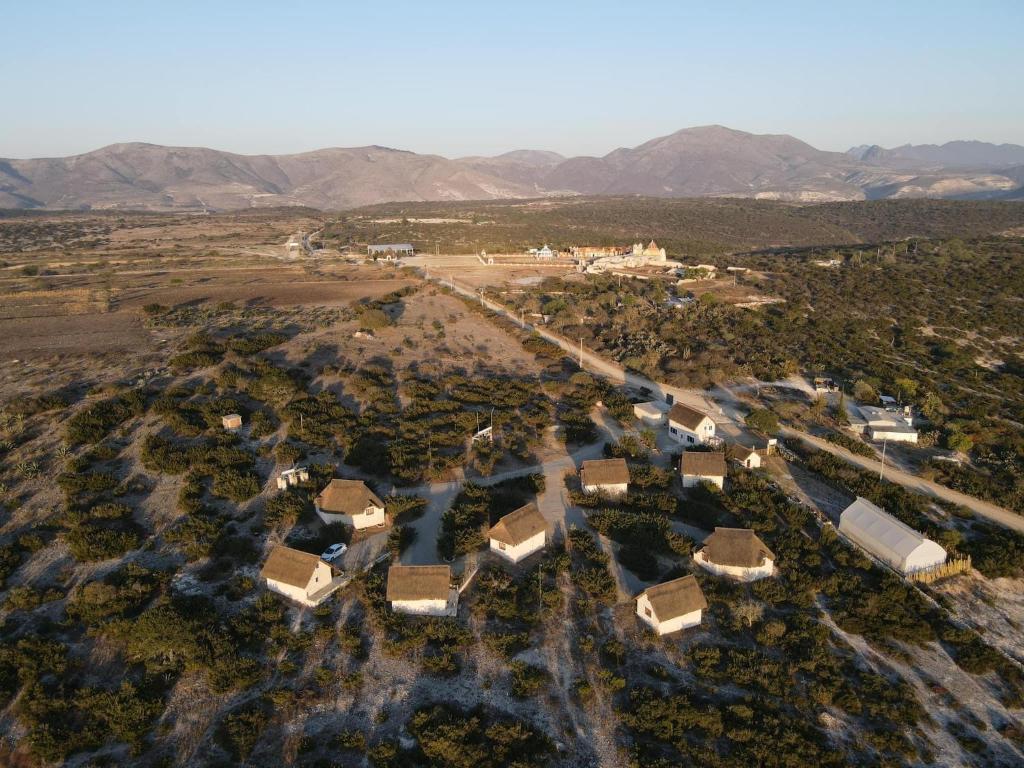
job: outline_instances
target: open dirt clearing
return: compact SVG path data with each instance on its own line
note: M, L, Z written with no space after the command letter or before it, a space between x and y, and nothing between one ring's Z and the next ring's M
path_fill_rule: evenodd
M0 355L4 358L59 353L90 353L120 351L148 352L153 340L150 333L143 325L140 317L135 312L115 312L103 314L23 318L0 320Z
M415 283L410 279L382 279L351 281L322 281L300 280L276 281L249 278L246 282L222 281L209 285L128 289L118 296L117 301L121 307L137 307L153 302L171 306L183 303L212 302L243 302L254 305L273 306L315 305L320 306L341 306L363 298L373 299Z

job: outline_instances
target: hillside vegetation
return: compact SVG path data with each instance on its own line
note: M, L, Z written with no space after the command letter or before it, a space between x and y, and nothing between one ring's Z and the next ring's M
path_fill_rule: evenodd
M985 236L1024 226L1024 203L917 200L835 203L802 206L778 202L727 198L709 199L665 199L641 197L571 198L527 201L493 201L385 204L349 210L328 224L323 235L329 243L341 245L368 242L411 242L424 252L470 253L485 250L492 253L517 252L546 243L562 249L574 244L621 244L654 238L667 249L670 257L691 258L734 251L789 246L862 243L913 237Z

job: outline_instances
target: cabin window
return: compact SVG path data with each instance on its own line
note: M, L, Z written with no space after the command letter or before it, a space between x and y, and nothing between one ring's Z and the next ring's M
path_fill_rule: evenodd
M506 548L506 544L503 542L499 542L499 549L501 550L505 550Z
M646 607L648 608L645 608L645 615L648 617L652 617L652 611L650 607Z
M694 437L692 436L687 436L687 439L689 443L694 443Z

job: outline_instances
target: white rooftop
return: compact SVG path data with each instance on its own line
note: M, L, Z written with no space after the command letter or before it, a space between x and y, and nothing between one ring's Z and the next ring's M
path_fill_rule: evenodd
M947 552L939 545L897 519L866 499L859 497L841 513L839 530L871 553L893 566L905 571L945 561Z

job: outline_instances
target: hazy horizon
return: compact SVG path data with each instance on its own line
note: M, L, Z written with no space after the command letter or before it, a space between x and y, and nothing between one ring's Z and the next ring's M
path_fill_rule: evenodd
M715 124L753 133L790 134L822 150L843 151L858 144L900 145L969 140L1024 144L1024 88L1016 33L1024 22L1024 6L993 0L962 7L917 2L860 4L855 13L798 2L766 7L746 2L715 11L696 4L651 2L629 9L611 3L521 3L508 10L456 3L427 8L403 2L345 8L322 2L293 3L285 9L261 3L181 4L151 8L116 1L82 8L68 2L7 9L5 45L0 55L9 108L0 137L0 158L71 156L123 141L211 148L245 154L290 154L330 147L377 145L448 157L497 154L518 149L540 149L572 155L602 155L692 126Z

